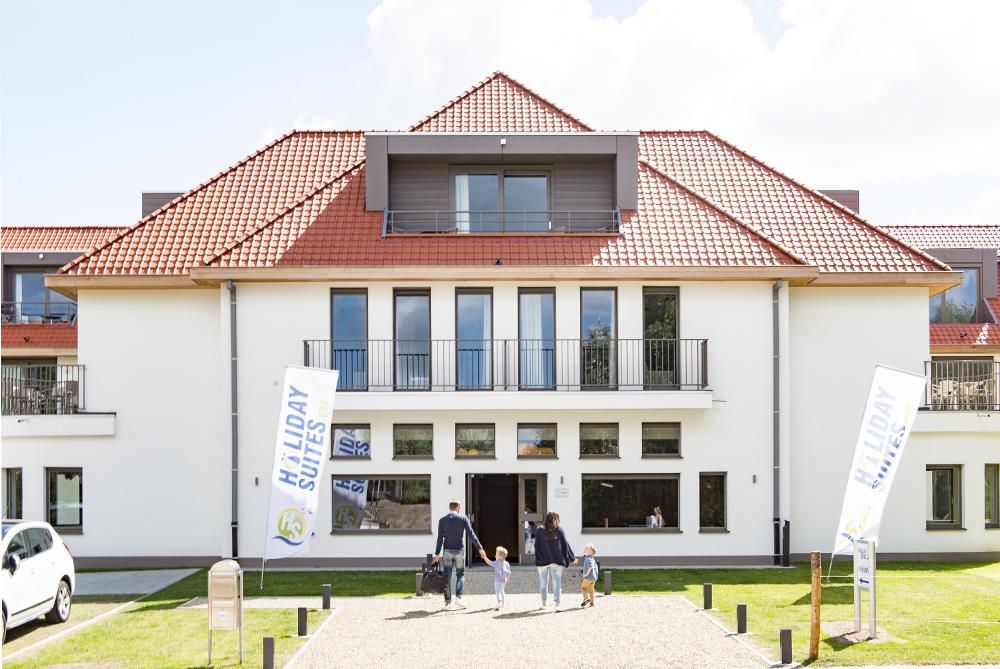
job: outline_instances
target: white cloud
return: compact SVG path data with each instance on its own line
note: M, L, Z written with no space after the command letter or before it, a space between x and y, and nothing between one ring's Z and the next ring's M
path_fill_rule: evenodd
M1000 21L1000 3L984 0L945 4L926 1L847 0L817 3L813 0L785 0L779 12L784 33L764 37L749 7L737 0L649 0L626 19L594 18L587 0L486 2L477 0L386 0L368 16L367 56L354 66L358 94L345 102L336 115L356 127L399 127L419 119L496 68L504 70L590 124L600 128L710 128L816 188L862 186L863 207L875 222L890 224L918 218L943 221L983 215L983 203L996 201L984 193L968 193L967 182L988 184L1000 180L1000 43L992 33ZM914 192L906 194L902 184L913 184Z

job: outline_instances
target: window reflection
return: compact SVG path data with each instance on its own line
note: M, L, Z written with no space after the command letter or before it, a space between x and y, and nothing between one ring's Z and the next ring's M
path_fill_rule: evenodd
M931 323L965 323L976 322L976 314L979 297L979 268L956 269L963 274L961 284L936 295L930 298L929 313Z

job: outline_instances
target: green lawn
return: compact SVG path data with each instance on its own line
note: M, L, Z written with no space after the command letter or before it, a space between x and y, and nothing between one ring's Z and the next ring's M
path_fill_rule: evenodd
M3 647L3 651L5 655L15 652L68 629L68 624L50 624L40 617L37 621L23 625L8 631L7 640ZM70 624L75 625L84 622L136 598L131 595L121 595L119 596L74 596Z
M880 627L901 642L845 644L822 634L819 665L911 663L1000 663L1000 563L978 564L880 562L878 575ZM104 667L185 667L206 665L206 611L175 608L191 598L206 595L206 572L201 571L135 604L129 609L8 666L97 665ZM802 565L787 569L613 569L616 594L680 594L700 607L703 582L714 583L714 615L735 630L735 604L747 603L751 639L773 658L778 655L778 630L786 626L793 630L794 660L806 660L809 618L809 569ZM410 595L413 584L413 571L354 572L268 572L263 592L259 588L259 572L245 572L245 591L248 596L320 596L322 583L331 583L334 597ZM260 666L262 636L275 636L278 667L303 643L295 637L295 611L247 609L245 617L246 666ZM849 579L835 579L823 590L823 621L852 621L852 591ZM236 634L217 633L216 666L236 665ZM325 611L310 611L310 630L314 630L325 618ZM848 575L849 562L841 559L833 575ZM85 603L81 597L75 606L74 622Z
M821 634L820 658L816 665L843 665L908 663L1000 663L1000 563L982 564L880 562L878 572L878 625L902 642L844 644L826 634ZM778 629L792 628L794 660L805 662L808 652L810 581L808 566L801 565L788 569L682 569L614 570L614 590L619 593L678 593L701 607L703 583L712 582L716 618L735 631L735 604L744 603L748 605L748 627L753 641L775 660L778 656ZM853 592L850 579L836 578L823 588L822 621L853 621ZM835 563L834 576L850 574L850 561L842 559Z

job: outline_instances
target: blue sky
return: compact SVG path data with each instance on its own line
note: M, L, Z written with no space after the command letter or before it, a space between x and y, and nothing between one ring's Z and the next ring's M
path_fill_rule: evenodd
M605 129L707 127L813 187L862 189L862 211L876 223L997 221L1000 204L1000 133L995 120L1000 114L1000 49L987 28L997 23L997 3L962 2L945 14L932 3L848 0L829 4L798 0L632 0L505 1L387 0L380 2L107 2L3 3L0 30L0 219L3 225L89 224L126 225L137 220L142 190L188 190L292 127L403 128L495 70L501 68L589 123Z

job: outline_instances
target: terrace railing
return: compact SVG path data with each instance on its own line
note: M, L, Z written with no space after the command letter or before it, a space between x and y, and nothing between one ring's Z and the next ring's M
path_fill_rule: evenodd
M339 389L351 391L451 391L614 390L701 390L708 386L708 345L705 339L544 339L437 340L304 340L304 365L340 370Z
M956 360L929 361L925 363L925 372L928 379L925 402L929 410L972 411L1000 411L1000 362L989 360Z
M75 321L77 316L77 302L3 302L0 308L0 319L4 323L71 323Z
M27 363L25 364L3 364L0 374L0 385L2 385L2 415L28 415L73 414L85 409L85 365L66 365L39 363Z
M429 233L472 234L587 233L617 233L620 228L620 212L616 210L586 210L464 211L386 210L385 215L385 232L390 233L424 234Z

